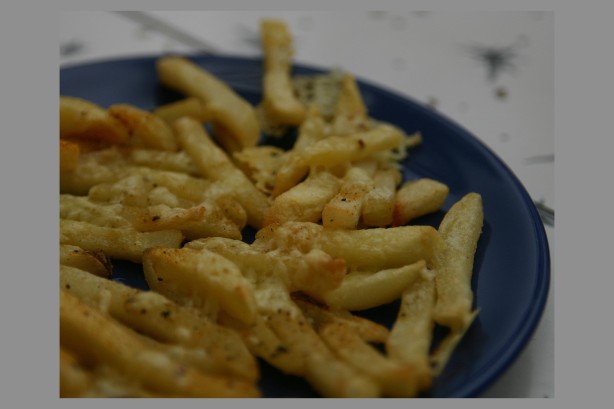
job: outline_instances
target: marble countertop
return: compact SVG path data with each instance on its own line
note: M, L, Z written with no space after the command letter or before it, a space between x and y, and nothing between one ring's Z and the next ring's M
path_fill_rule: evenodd
M185 52L199 49L222 55L257 56L261 54L257 24L262 17L281 17L290 25L295 41L295 62L317 66L346 68L360 78L403 94L432 107L463 126L488 146L512 169L535 201L554 210L554 13L537 11L491 12L408 12L368 11L339 12L285 11L157 11L132 13L65 11L60 14L60 65L65 66L106 58L152 54L162 52ZM554 321L553 294L551 290L542 320L528 345L509 370L480 396L497 398L516 397L544 398L554 396ZM551 255L554 247L554 226L546 224Z

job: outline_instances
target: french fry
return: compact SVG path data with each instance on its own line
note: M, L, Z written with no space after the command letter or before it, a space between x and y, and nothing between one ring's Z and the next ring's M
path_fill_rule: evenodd
M370 122L367 111L358 86L353 75L346 73L343 76L339 93L335 107L335 113L332 124L332 134L337 135L347 135L356 132L369 130L370 126Z
M149 112L128 104L115 104L110 106L107 110L109 114L123 124L131 136L133 145L141 145L147 148L171 151L176 151L178 147L176 139L171 128L161 119Z
M83 303L71 294L61 289L60 294L60 342L90 364L104 364L112 366L134 379L138 379L146 388L166 394L188 397L256 397L260 394L252 384L244 381L205 374L190 367L183 366L162 353L147 347L134 333L114 320Z
M416 218L436 211L440 209L444 203L449 193L449 188L443 183L427 178L409 181L404 183L397 192L394 204L393 221L393 226L401 226Z
M77 268L88 272L96 276L108 278L112 272L112 267L110 259L101 252L97 252L87 251L77 246L67 245L60 245L60 265Z
M153 168L159 170L165 170L184 173L193 176L198 176L199 172L189 155L183 151L175 152L159 150L132 148L129 153L129 159L130 163L136 166L143 166Z
M169 353L184 354L194 350L206 350L206 354L200 354L199 360L200 366L208 372L240 377L254 382L258 377L258 366L237 334L232 331L200 317L191 310L180 306L158 293L135 289L116 282L99 278L79 269L65 266L60 267L60 287L79 298L82 302L110 315L115 319L138 332L173 347Z
M409 365L415 373L415 381L413 385L408 385L408 390L416 394L420 391L429 388L432 380L429 358L429 350L431 345L434 325L432 317L432 311L435 304L435 284L432 276L420 279L415 282L403 292L399 312L390 332L386 345L386 351L389 357L395 361Z
M451 207L444 217L438 229L441 239L441 246L436 253L434 267L437 272L436 280L437 296L437 301L433 314L435 321L456 331L466 328L472 317L471 311L473 299L473 293L471 287L471 279L473 271L474 258L484 219L481 195L474 193L469 193L463 197Z
M73 142L61 139L60 140L59 150L60 158L60 173L65 173L73 171L77 167L80 150L79 145Z
M142 262L143 253L146 249L154 247L161 247L178 248L184 238L179 230L166 230L154 232L139 232L131 228L114 228L97 226L86 222L62 219L60 223L60 244L76 245L88 251L100 251L110 258L122 259L134 262Z
M213 143L200 123L187 117L175 121L175 127L180 144L193 160L204 176L212 180L221 182L228 186L236 199L246 211L248 224L255 228L260 228L266 209L270 206L267 197L255 187L245 174L238 169L224 152Z
M361 217L362 224L369 227L382 227L391 226L393 219L394 204L396 193L396 187L400 181L400 172L396 169L378 169L373 177L373 189L368 192L364 197Z
M271 205L264 214L263 227L273 223L284 223L290 221L318 222L322 217L322 212L325 206L335 195L338 191L341 181L329 172L324 171L311 173L305 181L296 185L275 198Z
M295 97L290 76L291 64L291 59L293 52L291 35L284 21L267 19L261 22L260 29L264 63L263 86L263 109L268 121L274 124L287 125L298 125L303 121L305 114L305 109L301 102Z
M238 151L246 147L255 146L259 140L260 134L259 124L253 108L249 103L238 95L227 85L194 63L182 57L163 57L158 60L156 65L159 78L161 83L190 97L197 97L204 103L207 116L213 118L215 135L218 141L230 152Z
M205 116L204 105L200 99L196 97L189 97L184 99L163 105L159 106L152 111L152 113L166 122L167 124L172 126L175 120L185 116L191 117L199 121L203 122L207 120Z
M451 331L439 344L431 356L431 363L433 376L439 376L447 364L454 350L463 337L478 314L480 310L476 309L469 315L465 323L464 327Z
M91 102L78 98L66 96L60 96L60 138L71 138L84 139L99 142L124 145L130 143L130 137L129 133L120 122L114 118L103 108Z
M103 205L90 201L87 197L62 194L60 196L60 219L80 221L90 223L99 226L114 228L129 227L131 226L130 222L121 215L123 208L120 204L112 205Z
M93 383L92 374L80 365L74 355L72 354L64 348L60 347L60 398L70 398L83 396Z
M352 311L364 310L392 302L400 297L404 290L415 281L425 274L426 263L422 260L415 263L401 267L379 271L375 273L354 272L347 275L339 287L325 294L323 298L327 305L337 308Z
M292 80L294 91L301 102L307 107L316 106L325 120L330 121L334 116L344 73L338 70L333 70L328 72L320 74L300 75L293 76Z
M157 248L146 252L143 261L145 277L150 288L181 304L189 304L205 312L206 317L209 301L217 304L221 310L240 321L248 324L254 322L257 309L251 285L243 276L237 266L227 259L213 252L203 249L197 251L192 249L171 249Z
M338 193L325 205L322 211L322 224L326 227L331 228L354 229L357 227L361 214L364 197L373 187L373 182L370 176L364 170L359 167L352 167L346 174Z
M233 155L234 162L241 171L246 174L259 190L268 195L272 192L275 182L275 177L277 170L283 162L285 158L285 153L282 149L272 146L263 145L250 148L246 148L239 152L235 152Z

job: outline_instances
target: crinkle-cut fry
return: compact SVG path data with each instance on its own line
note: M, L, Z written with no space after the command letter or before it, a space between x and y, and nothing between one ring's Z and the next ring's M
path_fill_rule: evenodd
M364 310L392 302L400 297L405 289L426 273L426 264L423 259L417 262L406 266L378 271L374 273L354 272L348 274L339 287L325 294L323 298L327 305L337 308L352 311Z
M403 225L416 218L427 214L435 212L442 207L449 193L449 189L447 185L429 178L423 178L405 182L399 189L396 194L394 205L393 220L393 226L398 226Z
M376 382L370 378L360 373L340 359L336 357L314 330L297 307L293 306L295 308L284 310L280 309L267 316L267 323L290 350L295 350L303 357L304 367L301 374L322 396L330 398L340 398L379 397L381 392ZM293 309L297 309L299 313L293 313Z
M268 195L272 192L275 182L276 172L285 159L286 153L279 147L263 145L244 149L233 154L233 160L237 167L250 178L250 179L259 190Z
M130 143L130 135L127 129L117 120L113 117L103 108L92 102L79 98L67 96L60 96L60 138L74 138L83 139L106 143L125 145Z
M60 266L60 287L73 294L89 305L109 315L138 332L168 345L181 347L185 352L194 350L201 351L199 361L202 367L206 367L208 372L238 376L255 382L259 375L257 364L238 335L231 330L218 325L212 321L201 318L192 310L174 303L159 293L139 290L113 281L100 278L76 268Z
M376 171L373 177L373 189L368 192L364 197L361 217L361 223L366 226L371 227L384 227L392 225L395 198L396 194L396 187L400 181L400 172L396 169L381 169Z
M283 223L291 221L318 222L322 217L322 212L325 206L335 195L338 192L341 181L329 172L323 171L319 172L313 172L302 182L294 186L275 198L270 206L265 212L262 226L266 226L273 223Z
M140 381L144 387L155 392L166 393L186 397L257 397L261 394L252 383L241 380L206 374L187 366L181 365L164 354L147 347L134 332L108 316L87 305L71 294L61 288L60 293L60 343L75 352L79 358L91 364L106 364L116 368L131 378Z
M181 57L170 56L161 58L157 61L156 67L159 78L162 84L180 92L187 96L199 98L205 105L206 115L213 119L214 128L217 140L224 146L226 150L232 152L256 145L260 137L260 128L254 108L245 100L237 94L227 85L201 67L185 58Z
M60 369L59 373L60 389L60 398L73 398L83 396L90 387L93 382L93 374L81 366L73 354L68 351L67 349L60 346Z
M474 193L468 193L452 206L441 221L438 231L441 238L441 246L435 254L434 268L437 272L436 280L437 296L437 302L433 313L435 321L439 324L451 328L454 332L466 327L472 316L473 293L471 287L471 278L473 273L474 259L478 241L481 234L484 219L481 195Z
M369 191L373 189L373 181L366 171L359 167L352 167L346 174L337 194L325 205L322 211L322 222L325 227L331 228L354 229L358 226L362 210L364 197Z
M156 107L151 113L165 121L168 125L172 125L174 121L182 117L187 116L191 117L199 121L203 122L210 118L205 118L204 104L198 97L189 97Z
M141 109L135 106L127 104L115 104L110 106L107 110L109 114L123 124L131 136L131 145L136 146L142 146L147 148L170 151L175 151L179 148L176 139L170 126L161 119L147 111Z
M128 154L130 163L136 166L144 166L160 170L164 170L185 173L192 176L199 176L199 171L192 160L186 152L182 151L175 152L159 150L134 148L134 149L129 150Z
M111 276L112 272L112 267L110 259L103 253L99 251L87 251L77 246L69 245L60 245L60 265L77 268L88 272L94 275L107 278Z
M385 396L400 397L415 397L415 392L413 386L416 374L412 367L388 358L371 345L363 340L359 335L343 324L331 322L318 328L318 333L336 355L358 371L376 381Z
M341 283L345 274L345 263L340 259L335 259L322 251L314 250L306 254L297 252L289 253L278 252L264 253L255 250L245 243L237 240L232 240L220 237L212 237L189 242L184 247L195 249L206 249L222 255L235 263L241 270L243 274L254 274L258 276L266 275L271 270L276 271L281 275L288 275L288 291L302 291L314 297L320 298L325 293L338 287Z
M363 340L367 342L378 343L384 343L387 339L389 335L389 330L384 326L368 319L354 315L346 310L337 309L321 304L317 304L309 300L302 299L299 293L292 294L293 300L303 313L310 321L316 329L321 326L331 323L337 325L341 325L356 334Z
M306 113L303 104L295 97L290 75L292 62L291 60L293 52L292 37L285 23L279 20L266 19L261 21L260 28L264 62L263 85L263 100L262 105L268 121L274 124L285 125L300 125Z
M60 219L60 244L75 245L89 251L101 251L108 257L126 260L139 263L143 258L143 253L146 249L157 247L178 248L183 240L183 236L180 230L167 230L152 232L139 232L132 228L114 228L98 226L90 223L72 220Z
M262 223L265 212L269 205L268 197L257 189L245 174L235 166L225 152L214 144L200 123L188 117L184 117L176 121L174 125L181 147L189 154L204 177L223 183L232 191L233 196L247 212L247 223L254 228L260 228Z
M472 311L465 323L464 327L451 331L439 344L431 356L431 363L433 376L439 376L447 364L454 350L463 337L475 318L480 311L477 309Z
M393 325L386 343L386 352L391 359L411 366L415 372L415 383L414 388L416 392L429 388L432 380L429 359L429 350L431 346L434 326L432 311L435 304L435 284L432 276L418 280L405 290L401 298L401 305L396 319Z
M59 144L59 153L60 173L64 173L74 171L78 164L80 149L78 144L73 142L62 139L60 139Z
M164 295L172 300L184 304L189 303L196 309L206 309L209 300L216 302L221 310L233 317L247 324L254 322L257 311L257 307L253 292L252 285L245 279L237 266L229 260L215 253L204 249L196 250L187 248L179 249L171 249L157 248L146 252L143 258L143 265L146 280L151 289Z

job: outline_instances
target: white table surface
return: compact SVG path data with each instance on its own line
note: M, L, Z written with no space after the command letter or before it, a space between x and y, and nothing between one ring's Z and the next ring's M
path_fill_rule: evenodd
M252 56L261 55L258 34L258 22L261 17L281 17L289 24L295 40L295 62L327 67L341 67L368 81L389 88L432 106L470 131L494 151L517 175L533 199L554 209L554 20L553 13L536 11L518 12L390 12L383 11L319 12L165 11L146 13L198 39L213 53ZM154 24L143 24L113 12L62 12L60 23L60 64L64 66L105 58L173 51L178 52L195 50L171 34L161 32ZM482 397L504 398L511 397L545 398L554 396L554 317L552 290L541 323L527 346L513 365ZM489 76L488 66L478 56L480 50L506 50L512 55L493 76ZM554 247L554 227L546 226L551 255Z

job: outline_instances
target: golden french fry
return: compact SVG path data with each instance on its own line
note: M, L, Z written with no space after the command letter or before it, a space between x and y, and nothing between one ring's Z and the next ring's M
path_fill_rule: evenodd
M449 188L445 184L428 178L423 178L410 181L404 183L397 192L394 204L393 221L393 226L398 226L403 225L416 218L439 210L444 203L449 193Z
M266 210L269 206L268 198L254 186L247 176L236 167L225 153L213 143L200 123L188 117L184 117L175 122L175 127L180 144L185 151L191 156L196 165L204 176L212 180L222 182L232 192L233 196L247 212L247 223L255 228L260 228Z
M352 167L346 174L338 193L325 205L322 211L322 223L325 227L332 228L355 229L359 221L365 195L373 188L373 182L371 178L364 170L358 167Z
M198 97L189 97L184 99L163 105L159 106L152 111L153 114L162 119L169 125L172 125L174 121L182 117L187 116L191 117L199 121L203 122L210 118L205 118L204 104Z
M352 311L363 310L389 303L400 297L404 290L423 275L425 274L426 268L426 263L422 260L415 263L401 267L379 271L375 273L354 272L347 275L339 287L323 295L324 302L333 307Z
M341 181L330 173L325 171L320 172L314 172L309 175L306 180L296 185L275 198L271 205L264 214L263 227L273 223L284 223L290 221L318 222L322 217L322 212L325 206L335 195L338 191Z
M77 138L113 144L127 144L131 141L129 133L120 122L114 118L103 108L91 102L78 98L66 96L60 96L60 138Z
M160 248L147 251L143 259L145 277L150 288L181 304L189 303L196 308L204 310L206 315L209 302L213 302L229 315L247 324L254 322L257 309L251 284L245 279L236 265L224 257L204 249L196 250L187 248L181 249L171 249Z
M396 187L400 180L401 175L398 169L384 169L376 171L373 177L373 189L368 192L363 199L363 203L361 219L362 224L369 227L385 227L391 225L393 220L394 202L396 194Z
M184 238L179 230L166 230L154 232L139 232L131 228L114 228L97 226L93 224L79 221L62 219L60 223L60 244L76 245L86 250L95 252L101 250L107 257L127 260L141 263L145 249L156 247L178 248Z
M128 104L113 104L106 111L125 126L132 138L132 144L137 146L142 145L147 148L171 151L176 151L178 147L176 139L171 128L161 119L149 112Z
M407 388L416 393L431 386L431 372L429 360L429 350L431 346L434 323L432 317L432 311L435 304L435 284L432 276L418 280L405 290L402 296L399 312L390 332L386 345L386 350L390 359L409 365L415 373L415 383Z
M175 152L159 150L145 149L140 149L134 148L129 151L129 162L136 166L143 166L159 170L164 170L185 173L192 176L199 176L199 171L187 153L183 151Z
M441 246L436 253L434 267L436 271L437 302L433 313L435 321L456 331L466 327L472 316L471 311L473 299L473 293L471 287L471 279L473 272L474 258L484 219L481 195L475 193L468 193L451 207L444 217L438 229L441 240Z
M275 182L275 177L277 170L283 162L285 158L285 153L282 149L272 146L263 145L249 148L246 148L239 152L234 152L233 157L234 161L238 168L245 173L259 190L268 195L272 192Z
M368 130L371 126L370 120L367 113L367 109L362 98L358 85L353 75L346 73L343 76L339 93L335 107L335 113L332 124L332 134L337 135L347 135L356 132L364 131Z
M77 167L80 150L79 145L73 142L61 139L60 140L59 150L60 156L60 173L73 171Z
M260 29L264 63L263 86L263 109L268 121L274 124L289 125L298 125L303 121L305 114L305 109L301 102L295 97L290 76L291 66L291 59L293 52L291 35L284 21L267 19L261 22Z
M60 264L64 266L74 267L88 272L99 277L109 277L112 272L112 267L110 259L103 252L97 252L87 251L77 246L67 245L60 245Z
M187 96L196 97L203 101L207 116L213 118L215 134L218 141L224 146L226 150L232 152L256 145L260 136L259 124L253 108L249 103L237 94L227 85L211 74L192 62L182 57L162 57L157 62L157 73L162 84L183 93Z
M241 380L214 376L197 371L191 367L182 365L160 352L148 347L136 334L112 319L83 303L71 294L61 288L60 293L60 343L75 352L76 355L90 364L96 365L105 364L116 368L133 379L138 379L146 388L157 392L187 397L256 397L260 394L252 384Z

